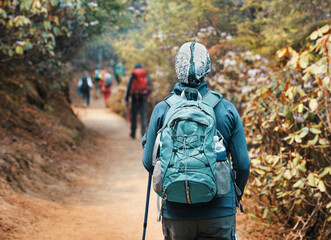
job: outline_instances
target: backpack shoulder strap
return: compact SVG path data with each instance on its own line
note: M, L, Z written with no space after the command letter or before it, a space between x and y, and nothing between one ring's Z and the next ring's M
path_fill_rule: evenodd
M203 96L203 100L202 101L209 106L213 108L223 99L223 95L220 94L216 92L209 90L209 92L208 92Z
M180 96L176 94L172 94L170 95L163 100L170 106L170 107L174 105L176 103L182 100Z

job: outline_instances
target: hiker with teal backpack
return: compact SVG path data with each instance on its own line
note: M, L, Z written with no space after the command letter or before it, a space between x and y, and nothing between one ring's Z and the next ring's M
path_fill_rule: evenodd
M208 89L207 84L204 79L210 71L211 65L208 50L200 43L188 42L181 46L176 55L175 64L176 75L179 81L169 96L155 106L150 121L143 154L143 164L149 173L153 175L153 187L155 191L162 199L162 207L161 212L163 233L166 240L221 239L236 239L236 218L237 206L243 211L240 203L249 174L250 162L247 151L247 146L242 123L234 104L224 99L222 95Z
M114 73L116 81L119 85L120 82L121 84L122 78L125 74L126 69L124 65L123 65L121 61L117 63L114 68Z
M100 80L101 82L102 76L101 70L99 66L98 65L95 69L93 76L94 80L95 93L94 98L97 99L99 98L100 91L101 89L99 84Z

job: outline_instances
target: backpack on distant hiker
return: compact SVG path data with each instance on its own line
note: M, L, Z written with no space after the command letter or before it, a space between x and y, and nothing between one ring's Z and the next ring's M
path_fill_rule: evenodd
M105 73L104 76L104 81L103 86L108 87L106 88L111 87L112 83L112 75L109 73Z
M100 81L102 77L101 70L100 69L96 69L94 73L94 78L96 82L99 82Z
M88 81L86 76L84 76L81 78L82 82L82 83L80 87L80 92L84 92L82 93L88 92L89 88Z
M150 88L147 78L147 73L145 69L141 68L135 68L132 73L133 77L133 82L132 80L130 91L130 95L142 95L142 96L150 94L151 91Z
M123 76L125 72L125 68L124 66L120 64L116 64L115 67L114 74L117 76Z
M153 163L154 167L153 178L153 187L157 194L168 201L182 203L192 204L196 203L207 202L216 197L226 194L230 191L231 165L225 151L222 159L217 159L214 149L216 143L214 138L224 140L222 136L216 127L216 120L213 108L222 100L223 96L211 90L202 98L198 90L191 88L186 88L181 95L172 94L164 100L170 107L167 113L162 127L158 132L153 153ZM197 96L196 100L187 100L192 98L195 94Z

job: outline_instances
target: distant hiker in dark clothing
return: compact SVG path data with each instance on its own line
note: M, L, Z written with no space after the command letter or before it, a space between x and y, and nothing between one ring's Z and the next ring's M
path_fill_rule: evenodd
M114 73L115 77L117 83L120 83L122 78L125 74L126 69L124 65L123 66L122 62L120 62L116 64L114 69Z
M101 91L102 93L104 98L104 102L105 106L107 101L110 97L111 93L112 79L112 75L109 73L107 72L103 74L103 83L101 87Z
M131 135L130 133L131 138L135 139L137 122L137 113L140 112L141 122L141 136L145 135L147 124L147 119L146 119L148 100L148 96L151 92L152 88L149 76L148 76L146 71L139 62L135 67L130 78L127 88L126 98L125 99L128 106L129 97L131 96L131 109L130 113L131 129Z
M89 106L90 102L90 88L94 87L92 81L87 72L88 71L84 71L84 72L83 76L79 79L78 84L78 88L82 95L83 101L84 106Z
M203 80L211 70L211 63L208 51L201 43L187 42L178 50L175 61L175 67L178 80L169 96L155 106L150 121L143 153L143 164L149 173L153 175L153 188L162 199L162 227L165 240L202 239L213 239L236 240L236 206L241 207L240 202L249 176L250 160L247 151L247 146L242 122L235 106L220 94L208 89L207 82Z

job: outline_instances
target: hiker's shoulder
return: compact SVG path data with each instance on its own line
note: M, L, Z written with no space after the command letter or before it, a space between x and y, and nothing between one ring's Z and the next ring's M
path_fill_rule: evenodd
M217 116L219 114L231 116L235 118L236 118L240 115L239 114L235 105L230 101L224 98L217 104L217 105L215 109L216 110L215 112Z
M160 101L154 108L154 110L163 110L167 108L168 108L168 104L163 100L164 101Z
M158 115L162 115L166 112L169 107L167 103L164 101L159 102L155 107L154 106L153 113Z

